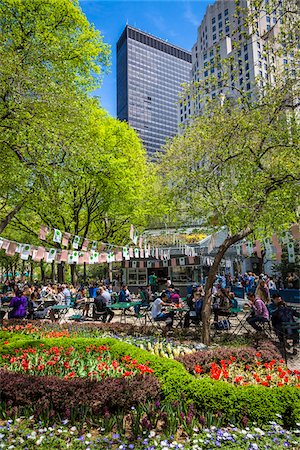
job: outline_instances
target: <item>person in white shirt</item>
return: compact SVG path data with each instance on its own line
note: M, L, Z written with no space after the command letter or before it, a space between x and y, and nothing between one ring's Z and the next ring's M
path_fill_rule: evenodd
M67 307L68 306L69 306L71 302L71 293L68 287L68 285L63 285L63 290L62 292L64 296L64 301Z
M155 322L156 321L165 321L167 327L171 328L173 324L174 315L174 311L170 311L166 313L162 313L162 307L165 306L171 306L169 305L171 304L167 303L168 297L167 293L162 293L161 297L159 297L153 302L151 310L151 315Z
M105 300L107 306L111 305L111 294L110 294L105 286L101 287L103 288L102 296Z

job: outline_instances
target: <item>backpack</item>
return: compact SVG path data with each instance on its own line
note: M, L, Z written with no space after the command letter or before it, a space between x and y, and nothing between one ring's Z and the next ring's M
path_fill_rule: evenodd
M229 330L231 326L230 321L227 319L223 319L225 320L218 321L215 325L216 330Z

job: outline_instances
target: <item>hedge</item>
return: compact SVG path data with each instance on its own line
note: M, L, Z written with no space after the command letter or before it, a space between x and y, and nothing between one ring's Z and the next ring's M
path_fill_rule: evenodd
M92 345L105 345L109 346L111 354L117 358L125 355L129 355L144 364L148 362L159 381L161 386L163 399L169 401L177 400L183 396L187 402L193 402L199 411L208 411L214 414L219 414L226 418L228 423L234 421L240 423L246 420L262 425L269 421L278 420L278 413L282 416L285 425L290 427L300 420L300 389L291 386L269 388L262 386L234 386L226 382L213 380L205 377L199 379L188 373L182 364L177 361L159 357L139 348L112 338L91 339L87 338L69 338L32 340L27 339L15 341L11 341L0 350L13 355L15 348L38 347L41 343L47 348L54 346L59 347L73 347L77 349L83 349Z

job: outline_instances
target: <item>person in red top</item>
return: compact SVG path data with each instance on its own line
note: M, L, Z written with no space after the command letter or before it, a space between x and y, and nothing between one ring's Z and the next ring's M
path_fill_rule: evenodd
M249 324L256 330L258 331L262 331L262 327L258 324L261 324L265 322L268 322L269 318L269 312L263 300L258 297L256 297L254 293L248 293L247 297L248 297L249 301L250 299L252 311L250 316L246 319Z

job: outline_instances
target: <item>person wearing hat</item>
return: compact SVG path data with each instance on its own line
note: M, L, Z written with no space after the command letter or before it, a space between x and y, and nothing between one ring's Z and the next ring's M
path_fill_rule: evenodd
M264 275L262 275L255 292L255 296L259 298L266 304L270 303L270 293L267 284L267 277Z

